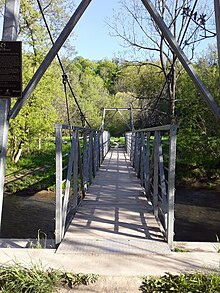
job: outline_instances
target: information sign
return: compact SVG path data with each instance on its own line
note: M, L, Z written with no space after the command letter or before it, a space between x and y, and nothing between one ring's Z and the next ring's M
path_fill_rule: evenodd
M22 90L22 46L21 42L9 41L0 41L0 98L11 97L17 97L21 96Z

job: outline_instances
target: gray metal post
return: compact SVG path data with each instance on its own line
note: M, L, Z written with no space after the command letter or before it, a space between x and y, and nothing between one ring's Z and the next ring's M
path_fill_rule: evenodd
M41 64L32 78L26 87L22 94L22 97L18 100L9 114L11 118L15 118L19 112L20 110L32 93L40 80L53 60L64 43L70 34L82 15L92 0L82 0L81 2L72 16L61 33L52 47Z
M84 185L84 187L87 191L88 181L87 168L88 160L87 143L87 133L85 130L83 133L83 171L84 183L83 181Z
M144 155L145 157L144 152L145 137L145 133L143 132L141 132L141 138L140 153L140 174L141 184L143 187L144 183Z
M1 230L2 210L3 202L4 184L5 178L6 158L7 148L8 136L9 122L7 117L10 110L10 99L8 98L6 99L0 98L0 228ZM3 31L2 41L16 41L17 37L18 18L20 2L19 0L7 0L5 6L4 22Z
M62 238L62 126L60 125L55 125L56 135L56 205L55 224L55 243L57 244L61 242Z
M74 163L73 172L74 176L73 183L74 184L73 191L73 208L75 208L77 206L78 202L78 164L79 160L78 145L78 141L79 137L78 134L78 130L76 127L74 134L73 133L74 143Z
M154 169L153 186L153 203L154 213L155 217L158 217L158 168L158 163L159 155L158 157L159 152L158 145L158 131L155 131L154 138L153 155L154 165Z
M174 228L174 212L175 192L175 175L176 155L176 142L177 136L176 138L177 127L176 125L172 125L170 129L170 136L169 157L168 186L168 217L167 222L168 220L167 227L167 240L169 245L172 250L173 248Z
M102 121L101 125L100 130L104 131L104 127L105 117L106 112L105 107L103 110Z
M146 174L145 189L145 190L147 197L149 197L149 193L150 187L149 182L150 184L150 134L152 133L148 132L147 133L146 150L146 171L145 169Z
M164 36L172 49L175 53L185 69L189 75L199 91L208 105L212 112L216 117L216 118L220 119L220 108L217 104L212 96L203 83L194 69L191 63L186 56L180 47L167 26L161 17L156 10L154 6L151 2L150 0L141 0L144 5L148 11L158 27L161 31Z
M218 55L219 71L220 74L220 0L214 0L215 14L216 31L217 35L217 39Z

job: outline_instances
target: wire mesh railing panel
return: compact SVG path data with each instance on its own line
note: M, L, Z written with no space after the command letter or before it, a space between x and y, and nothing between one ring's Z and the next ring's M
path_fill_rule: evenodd
M175 184L175 173L176 151L176 137L177 125L166 125L163 126L145 129L126 133L125 138L126 146L126 150L130 158L137 175L140 179L141 183L145 190L147 198L150 200L153 206L154 214L161 223L164 230L165 236L170 247L172 248L173 244L174 230L174 206Z
M56 244L60 243L64 235L66 229L79 204L84 197L88 186L92 183L93 179L109 149L110 145L110 134L106 131L98 131L88 128L83 128L66 125L55 125L56 137L56 220L55 218L56 227L55 236Z

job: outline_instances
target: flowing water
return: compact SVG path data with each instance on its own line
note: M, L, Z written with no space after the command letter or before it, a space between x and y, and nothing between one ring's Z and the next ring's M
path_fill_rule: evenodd
M177 188L175 203L175 240L180 241L203 241L208 242L217 240L216 234L220 237L220 191L204 189L188 188ZM47 234L49 238L54 238L55 196L54 192L41 191L36 193L29 193L25 192L12 195L6 195L4 199L3 211L2 230L1 237L8 238L19 238L23 239L28 238L37 238L39 228L43 232Z
M175 205L175 240L180 241L197 241L202 242L217 241L217 234L220 240L220 191L208 189L196 188L177 188L176 194Z
M55 195L53 192L41 191L32 194L27 192L23 193L21 192L17 194L11 195L6 195L4 198L3 206L2 229L1 233L3 238L16 238L20 239L33 238L37 238L39 229L43 232L47 234L48 238L54 238L54 229L55 207Z

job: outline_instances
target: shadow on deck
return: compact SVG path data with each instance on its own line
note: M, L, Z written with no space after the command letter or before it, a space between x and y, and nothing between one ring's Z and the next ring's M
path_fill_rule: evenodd
M115 148L109 151L92 184L89 188L87 194L70 225L65 235L64 239L58 248L57 253L98 253L135 254L158 253L170 253L168 245L164 242L164 238L158 223L153 214L153 210L151 205L147 200L145 196L139 180L136 176L124 150Z

